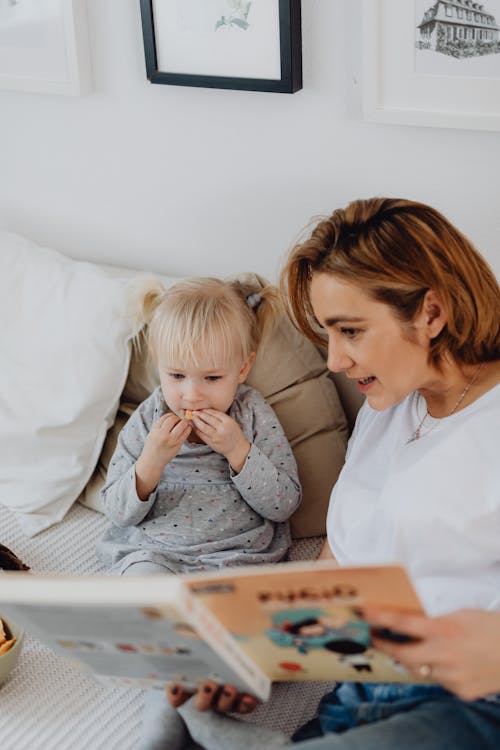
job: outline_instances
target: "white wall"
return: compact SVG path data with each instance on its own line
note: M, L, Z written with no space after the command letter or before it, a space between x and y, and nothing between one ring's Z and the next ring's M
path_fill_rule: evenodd
M179 274L195 273L221 275L249 268L274 278L284 255L298 233L312 216L332 210L354 198L382 194L420 199L440 209L475 241L500 276L500 133L364 123L361 113L361 0L302 0L303 26L304 90L292 95L153 85L146 81L139 6L139 0L87 0L93 73L93 93L85 98L0 91L0 221L3 226L79 258Z

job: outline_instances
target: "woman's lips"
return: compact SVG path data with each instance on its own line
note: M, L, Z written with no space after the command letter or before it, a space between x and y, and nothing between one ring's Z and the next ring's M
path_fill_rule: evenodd
M376 381L376 377L374 376L368 376L370 377L362 378L357 380L358 386L360 390L365 391L369 389L372 384Z

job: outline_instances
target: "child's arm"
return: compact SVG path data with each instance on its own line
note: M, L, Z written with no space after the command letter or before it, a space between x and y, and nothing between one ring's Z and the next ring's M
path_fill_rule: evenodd
M181 446L188 436L192 428L189 422L181 419L173 413L168 413L159 418L152 426L146 438L140 455L135 465L136 489L138 497L141 501L146 501L155 490L161 478L164 468L177 454Z
M119 435L116 449L109 466L106 483L102 491L106 516L118 526L134 526L141 522L148 513L156 498L156 489L164 468L175 455L191 430L189 423L182 421L175 415L170 413L158 416L161 412L159 392L155 392L137 408Z
M238 404L238 417L230 416L212 409L194 411L192 418L195 429L209 447L225 456L231 468L231 477L241 496L261 517L277 522L285 522L298 506L301 498L301 492L295 459L282 427L274 411L259 393L253 389L249 389Z
M122 527L136 525L141 522L149 511L156 498L155 492L151 493L146 501L141 502L137 494L136 483L135 465L140 455L149 430L147 401L142 403L129 419L119 434L115 451L110 461L105 484L101 491L106 517L115 524Z
M254 391L251 397L251 405L254 410L254 438L244 464L240 471L232 476L232 480L245 501L264 518L277 522L284 522L289 518L299 505L301 497L301 491L295 459L292 450L281 425L274 411L261 395Z

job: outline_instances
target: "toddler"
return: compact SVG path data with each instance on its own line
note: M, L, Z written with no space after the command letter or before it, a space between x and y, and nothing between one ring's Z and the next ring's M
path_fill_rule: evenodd
M141 315L149 324L149 349L159 369L160 385L134 412L120 434L102 493L107 517L112 521L98 547L98 555L111 572L120 575L141 575L191 572L244 564L271 563L283 559L291 542L288 519L300 502L301 492L293 453L274 411L256 390L244 384L253 363L259 340L272 327L281 310L277 290L269 286L257 293L237 283L207 278L182 281L163 292L152 288L143 295ZM152 690L147 693L140 748L180 750L191 746L190 737L179 714L167 703L163 691Z
M181 281L167 290L150 289L143 295L142 314L149 323L149 349L159 370L160 386L139 406L120 433L102 493L107 517L112 521L98 547L99 556L110 572L120 575L136 575L191 572L244 564L271 563L283 559L290 544L288 519L300 502L300 489L294 457L277 416L258 391L245 384L261 336L275 321L280 311L278 292L271 286L252 294L239 283L206 278Z

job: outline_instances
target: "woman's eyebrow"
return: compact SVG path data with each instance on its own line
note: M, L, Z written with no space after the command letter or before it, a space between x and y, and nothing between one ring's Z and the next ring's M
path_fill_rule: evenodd
M324 325L329 327L336 325L340 323L358 323L362 322L365 318L357 317L351 317L347 315L338 315L340 316L330 317L325 320Z

